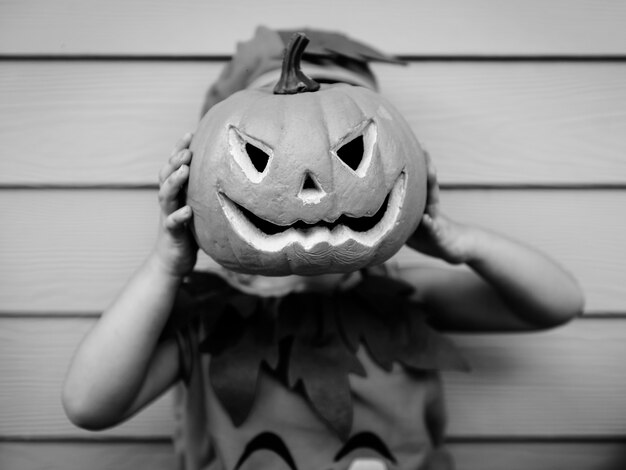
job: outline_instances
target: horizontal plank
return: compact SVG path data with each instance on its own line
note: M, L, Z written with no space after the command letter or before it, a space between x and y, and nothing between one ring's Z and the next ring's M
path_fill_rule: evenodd
M154 470L171 470L175 468L175 456L171 445L166 443L44 443L0 442L0 467L12 470L106 470L114 469L121 470L149 469ZM573 470L622 470L626 457L623 443L572 443L452 443L449 447L455 459L457 470L554 470L555 468Z
M97 443L81 442L77 443L21 442L0 442L0 468L11 470L136 470L150 469L155 470L171 470L176 469L175 457L172 446L166 443Z
M565 327L544 333L499 335L453 335L474 369L470 374L449 373L444 376L450 418L449 435L456 438L483 437L585 438L626 437L626 410L623 406L623 392L626 388L626 367L623 360L626 354L626 319L581 319ZM88 318L0 318L0 338L3 350L0 356L0 404L0 437L92 437L108 437L163 438L171 435L172 417L167 395L125 425L100 433L89 433L74 428L64 416L59 399L61 384L73 350L95 320Z
M553 470L557 469L580 470L622 470L626 461L626 446L622 443L508 443L460 444L454 443L449 447L455 459L457 470Z
M59 190L4 190L0 199L0 212L9 223L4 223L0 229L0 312L99 312L107 306L151 249L155 239L158 211L155 190ZM550 255L574 273L581 283L587 298L587 312L626 312L626 243L626 220L619 216L626 204L626 191L525 190L447 190L442 193L442 208L453 218L493 229L537 247ZM422 262L421 258L406 250L400 253L398 260L403 263Z
M68 0L4 1L0 5L0 54L81 54L184 55L231 54L236 41L248 39L258 24L279 28L314 27L343 31L392 53L417 55L537 55L624 54L626 50L625 32L626 10L620 0L538 0L495 2L484 0L441 2L433 0L405 0L394 2L393 7L375 0L361 0L357 6L348 0L319 0L313 3L300 0L288 2L258 2L247 0L202 2L189 0L182 4L172 1L155 4L144 1L74 2Z
M626 410L623 406L622 380L626 381L626 366L621 359L622 352L626 347L622 338L626 331L610 331L626 327L626 320L598 320L587 319L575 321L564 328L537 334L485 335L453 336L454 340L465 350L472 368L472 374L449 374L444 378L446 382L451 436L554 436L623 436L626 429ZM621 356L609 358L615 352Z
M142 413L115 429L96 433L77 430L65 416L61 403L62 382L73 354L80 341L94 323L94 319L32 319L10 319L0 319L0 336L2 347L0 358L1 383L0 388L0 436L34 437L39 436L70 436L75 435L94 439L109 436L137 436L152 434L165 437L173 431L172 425L171 396L166 394L148 407Z
M626 185L626 63L413 63L409 67L376 66L383 94L400 109L435 160L443 184L550 185ZM216 78L224 63L180 62L0 62L0 133L3 143L0 153L0 185L136 185L155 184L156 174L176 139L185 132L195 129L201 101L209 84Z

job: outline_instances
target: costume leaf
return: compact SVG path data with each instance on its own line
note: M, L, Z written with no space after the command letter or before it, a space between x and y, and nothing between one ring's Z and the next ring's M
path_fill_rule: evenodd
M422 370L440 370L444 369L466 371L470 369L469 365L451 341L431 328L422 317L407 315L408 327L404 342L399 342L401 346L398 356L398 361L407 367Z
M212 331L200 346L200 351L212 354L209 370L210 381L217 397L231 418L235 426L241 425L247 418L254 403L259 375L264 364L271 368L276 368L278 363L278 345L275 339L274 321L260 309L261 302L257 300L257 314L244 318L231 306L217 323ZM248 302L241 304L250 307Z
M346 342L355 355L361 344L366 346L372 358L385 370L390 371L395 357L394 351L395 347L393 342L392 331L389 327L387 318L371 313L371 305L367 306L365 301L361 302L359 298L354 296L338 298L338 317L342 332ZM391 310L386 317L392 319L397 316Z
M231 295L238 292L232 288L222 279L212 274L194 272L184 281L175 299L171 315L163 330L162 339L172 337L181 329L200 320L209 327L222 316L226 304Z
M405 283L382 276L369 276L349 293L353 297L341 307L340 317L345 337L353 349L360 342L366 345L371 356L378 365L385 370L390 371L395 361L411 368L425 370L451 369L458 370L467 370L468 366L451 341L433 330L426 322L426 315L420 305L410 300L413 289Z
M352 398L348 376L351 372L363 376L366 372L354 355L343 342L338 330L329 296L301 296L300 314L295 317L292 311L283 311L281 318L287 317L292 328L292 341L288 364L287 383L292 388L301 387L305 396L319 416L344 440L349 437L353 419ZM294 325L293 318L300 318L299 324Z
M362 62L366 62L374 61L401 64L404 62L392 56L383 53L358 41L354 40L343 34L325 31L306 29L301 30L285 30L277 31L284 43L287 44L290 38L297 32L304 33L311 41L307 48L306 54L322 56L334 55Z

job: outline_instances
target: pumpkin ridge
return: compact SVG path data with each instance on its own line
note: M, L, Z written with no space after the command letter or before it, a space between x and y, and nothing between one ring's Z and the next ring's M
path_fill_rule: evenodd
M331 88L325 97L330 103L329 107L333 113L332 108L337 106L336 104L339 99L347 100L353 109L357 110L359 117L355 120L356 124L349 129L332 142L329 135L329 148L333 148L339 144L343 138L349 135L366 121L374 121L374 116L368 114L358 102L348 88L348 92L339 88ZM328 121L324 114L325 125ZM352 85L346 85L344 86L352 88Z
M289 116L297 116L302 109L307 109L307 116L315 116L311 123L307 122L305 131L303 134L303 141L302 146L306 147L309 145L305 139L311 139L316 142L324 141L318 146L325 149L329 149L328 123L321 100L321 98L327 93L323 90L314 94L309 93L285 98L285 106L281 109ZM332 164L329 153L324 155L310 155L300 161L303 167L301 174L308 172L312 174L316 177L318 183L322 188L330 197L334 197L334 189L335 185L333 171L322 171L323 175L320 174L320 168L327 164L330 168ZM296 155L284 155L282 159L295 159ZM324 176L324 182L320 181L320 176ZM281 145L283 142L281 134ZM295 178L300 178L300 174Z
M253 117L261 113L268 108L268 106L258 105L263 101L265 101L268 96L262 93L257 93L259 94L255 94L255 98L248 103L245 107L244 111L239 115L237 120L237 124L231 122L229 126L233 126L240 130L241 130L241 123L244 123L254 121ZM274 148L268 144L265 139L260 138L256 135L252 135L247 131L242 131L247 134L262 142L270 148ZM270 97L273 95L269 95Z
M287 107L283 105L277 106L276 100L284 97L277 95L273 95L270 93L266 93L258 97L260 98L252 103L247 110L245 116L245 121L242 119L243 122L254 122L257 116L262 116L271 113L271 121L278 124L281 128L284 127L285 117L287 113ZM286 133L277 131L278 132L273 132L275 140L272 145L267 144L267 139L258 139L265 142L268 146L274 150L276 155L276 150L282 148Z
M323 92L318 94L318 99L313 100L319 111L317 114L321 117L322 124L324 129L329 129L329 123L326 110L327 106L323 105L323 98L327 96L329 89L325 89ZM325 147L329 149L331 144L330 139L330 135L325 131L324 135L326 139L325 142ZM334 174L330 174L331 180L331 190L330 192L334 193ZM327 156L330 157L330 155Z

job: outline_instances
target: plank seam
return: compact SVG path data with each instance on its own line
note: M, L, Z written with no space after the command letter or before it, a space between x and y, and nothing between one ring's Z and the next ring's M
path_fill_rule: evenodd
M588 435L584 436L562 435L539 436L533 435L491 436L487 435L481 436L459 435L457 436L450 436L445 440L449 444L554 444L606 444L610 443L617 444L626 444L626 435ZM161 436L44 436L13 435L15 436L0 436L0 443L48 443L52 444L73 443L122 444L126 443L147 444L171 444L171 437Z
M577 190L586 191L626 191L626 182L623 183L508 183L440 183L440 188L444 190L463 191L481 191L486 190L509 191L534 191L538 190L561 191ZM35 191L40 190L146 190L155 191L159 188L157 183L74 183L70 184L64 183L0 183L0 191L25 190Z
M535 435L505 436L491 436L487 435L481 436L471 436L460 435L456 436L451 436L446 439L447 444L574 444L593 443L597 444L604 443L617 443L621 444L626 443L626 435L608 435L586 436L561 435L539 436Z
M406 62L494 62L498 63L507 62L606 62L626 62L626 55L621 54L581 55L576 54L566 55L557 55L548 54L544 55L463 55L452 55L448 56L442 55L401 55L395 56Z
M407 63L417 62L542 62L602 62L607 63L626 62L626 54L610 54L588 55L571 54L519 55L477 55L473 54L461 55L412 55L400 54L394 56ZM202 55L204 54L180 55L156 54L141 55L127 54L74 54L70 55L58 54L6 54L0 54L0 61L62 61L73 62L77 61L104 62L110 61L117 62L127 62L131 61L144 62L225 62L231 59L231 54Z
M49 436L43 435L39 436L19 435L13 436L0 436L0 443L46 443L53 444L76 443L116 444L124 444L133 443L140 444L169 444L172 442L170 437L160 436L78 436Z
M51 311L44 312L40 311L22 311L18 312L12 311L0 311L0 319L29 319L33 320L50 319L66 319L89 318L96 318L100 316L102 312L98 311L69 312ZM626 312L613 312L589 311L578 317L573 321L598 320L622 320L626 319Z

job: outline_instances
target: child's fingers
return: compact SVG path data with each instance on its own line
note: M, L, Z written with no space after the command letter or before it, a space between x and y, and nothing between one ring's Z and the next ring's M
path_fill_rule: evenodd
M172 156L176 155L179 152L184 149L188 148L192 139L193 135L192 133L188 132L182 137L178 140L172 150L171 155Z
M425 213L422 217L421 222L422 226L423 226L428 229L432 228L433 224L433 220L431 216L429 214Z
M435 215L432 210L436 208L440 201L440 191L438 183L437 183L436 178L433 183L428 185L427 192L427 196L428 212L433 215Z
M165 219L165 228L171 232L175 232L183 229L185 225L191 220L193 214L191 209L187 204L168 215Z
M426 158L427 172L427 183L429 188L434 186L438 186L438 181L437 170L429 154L425 153Z
M189 167L186 165L181 165L178 169L171 174L161 185L158 194L158 198L163 212L168 215L175 211L179 208L179 195L181 189L188 179L189 173Z
M438 207L440 199L440 194L437 173L437 171L428 152L425 153L427 168L427 205L426 212L434 216L437 214Z
M421 227L428 233L432 236L436 235L437 233L437 225L435 219L430 215L426 213L422 216L421 225Z
M183 165L189 165L191 161L191 151L187 149L183 149L178 152L170 157L168 161L161 169L159 173L159 183L162 184L170 175L176 171Z
M181 137L174 146L168 161L161 169L159 173L159 183L161 184L175 171L183 164L189 164L191 157L191 153L188 148L191 142L193 135L192 133L188 133Z

